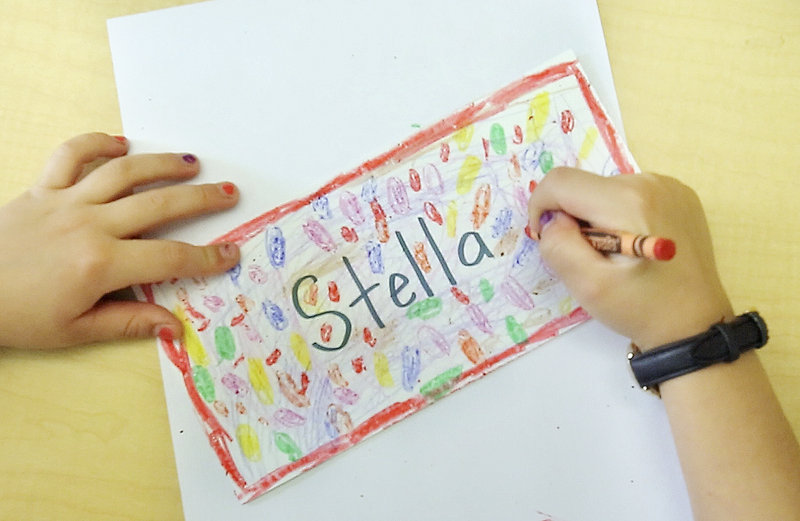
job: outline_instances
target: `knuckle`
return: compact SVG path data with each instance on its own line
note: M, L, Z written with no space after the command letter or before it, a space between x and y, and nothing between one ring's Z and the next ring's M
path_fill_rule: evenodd
M185 244L174 242L170 242L165 244L161 253L163 264L178 275L185 271L186 267L190 266L194 264L194 257L192 254L193 247Z
M165 213L171 206L172 202L168 196L163 190L156 189L145 192L145 200L147 208L154 213L159 214Z

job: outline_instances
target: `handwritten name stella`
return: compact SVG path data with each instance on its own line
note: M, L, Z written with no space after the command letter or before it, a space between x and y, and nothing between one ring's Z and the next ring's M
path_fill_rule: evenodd
M311 314L304 311L300 304L298 293L301 286L307 279L316 284L318 278L311 274L302 277L295 282L292 289L292 300L294 308L299 316L305 319L313 319L328 315L336 317L343 323L345 331L339 346L325 346L312 341L313 348L325 351L335 351L341 349L347 344L352 332L352 323L345 314L334 310L329 310ZM462 266L471 267L478 265L486 258L493 258L494 256L477 231L468 231L461 236L458 246L458 259ZM349 259L343 255L342 260L360 294L349 304L350 308L363 301L373 319L379 328L385 328L384 323L374 306L369 293L379 287L380 283L365 287L353 269ZM413 290L403 301L401 294L411 281L408 276L398 272L389 274L388 283L389 296L396 307L405 308L413 304L417 298L417 294ZM457 282L447 262L424 220L420 217L418 222L445 275L452 286L457 286ZM402 250L423 289L429 298L433 297L434 293L419 266L411 253L401 232L396 230L395 234ZM467 258L468 243L473 242L477 245L477 250L471 257Z

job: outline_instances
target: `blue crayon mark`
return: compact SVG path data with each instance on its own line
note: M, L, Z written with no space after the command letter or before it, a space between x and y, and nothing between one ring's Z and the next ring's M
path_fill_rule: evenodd
M368 204L373 201L377 199L377 186L374 179L372 177L362 185L361 196L362 201Z
M312 208L316 213L320 220L324 220L331 219L332 215L330 208L329 202L327 196L323 195L311 201Z
M380 274L384 273L384 266L381 247L380 243L373 241L369 241L365 246L371 271L375 274Z
M523 236L522 245L515 255L514 260L514 265L522 267L528 264L532 257L532 253L538 249L537 242L526 236Z
M402 351L402 364L403 368L402 373L402 382L403 388L407 391L412 391L416 384L421 370L421 366L420 353L419 349L412 350L409 346L405 346Z
M238 264L226 271L230 277L232 282L235 286L239 287L239 282L238 280L241 274L241 264Z
M265 300L262 304L262 310L274 328L279 331L283 330L288 326L288 322L281 308L273 302L269 300Z
M278 226L268 228L267 233L266 247L268 257L272 266L276 268L284 266L286 257L286 246L285 239L281 230Z
M506 234L510 227L513 215L511 209L507 207L501 209L495 219L495 223L491 226L492 232L492 238L498 238L503 236Z

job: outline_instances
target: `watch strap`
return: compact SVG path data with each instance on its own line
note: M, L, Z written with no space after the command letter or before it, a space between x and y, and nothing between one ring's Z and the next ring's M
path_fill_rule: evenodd
M715 324L705 332L655 348L647 352L629 356L631 368L639 384L644 388L651 388L664 381L698 370L716 363L734 361L745 351L762 347L768 340L767 325L756 311L737 316L732 322Z

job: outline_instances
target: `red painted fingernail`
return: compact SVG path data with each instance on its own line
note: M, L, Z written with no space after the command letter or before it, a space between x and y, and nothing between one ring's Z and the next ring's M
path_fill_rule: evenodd
M123 136L117 135L111 137L122 144L126 144L127 142L127 138Z
M191 154L186 154L182 156L183 161L187 162L185 163L193 164L197 162L197 158L195 155Z
M222 190L228 195L230 196L234 194L236 190L236 188L234 184L229 182L225 182L220 185Z

